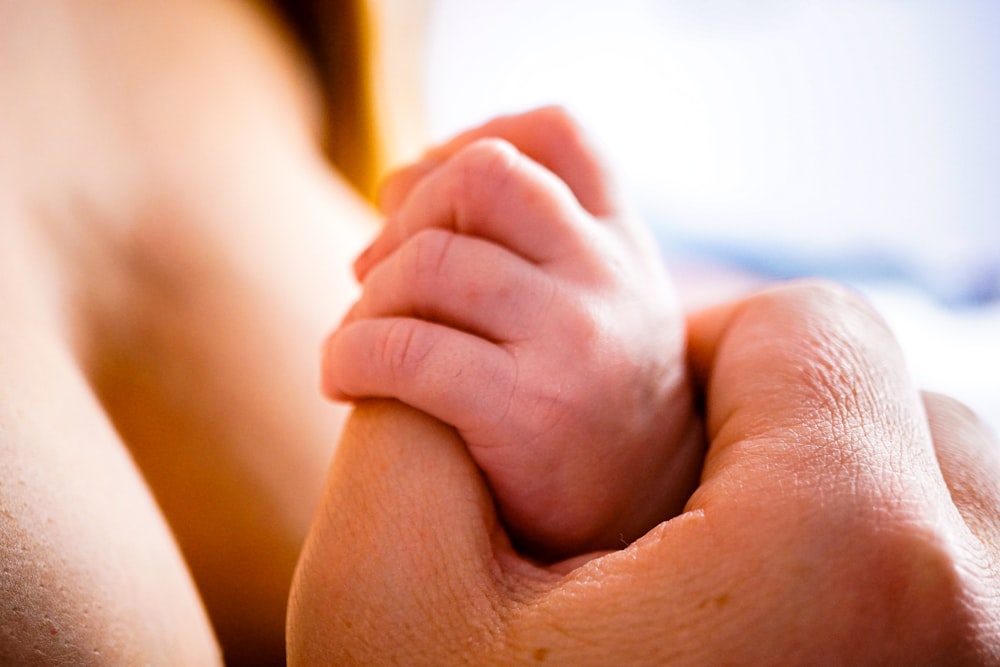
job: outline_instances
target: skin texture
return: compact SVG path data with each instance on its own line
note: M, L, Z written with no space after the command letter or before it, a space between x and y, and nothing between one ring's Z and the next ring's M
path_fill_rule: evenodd
M548 108L499 119L461 135L387 181L383 197L389 220L380 235L354 265L364 293L327 345L324 380L328 394L340 399L396 398L454 426L488 481L508 529L521 546L548 561L623 545L680 511L696 483L703 451L701 426L693 411L684 355L683 321L654 242L622 207L604 169L564 111Z
M293 584L288 628L290 664L826 664L992 664L1000 660L998 525L1000 462L996 441L970 413L945 398L914 390L897 346L882 321L855 295L821 283L778 287L690 318L690 358L706 404L709 451L700 485L681 515L654 528L626 549L589 560L565 575L540 566L514 552L469 452L454 431L428 416L393 402L363 404L349 422Z

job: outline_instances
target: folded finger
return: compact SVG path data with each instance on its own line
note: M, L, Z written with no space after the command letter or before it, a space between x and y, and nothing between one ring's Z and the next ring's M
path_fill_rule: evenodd
M366 318L385 317L413 317L443 324L497 342L512 342L530 337L544 319L555 295L556 285L549 275L518 256L491 242L438 229L431 229L416 234L366 275L361 298L344 323Z
M323 388L328 397L340 400L353 400L369 398L393 398L416 408L452 425L460 431L474 433L491 428L504 417L513 392L516 370L514 359L502 348L481 338L443 325L410 318L378 318L355 321L337 330L325 343L323 365Z
M506 140L530 158L546 168L566 183L583 208L596 217L608 217L618 209L619 199L616 186L598 153L579 126L563 108L550 106L523 113L499 117L479 127L466 131L444 144L428 152L422 160L392 174L382 185L379 195L379 204L384 213L391 215L398 209L417 183L459 151L480 139L495 138Z
M533 262L550 261L579 249L586 223L586 215L562 181L505 141L485 138L465 147L419 183L405 202L389 219L381 233L355 264L355 272L361 280L373 266L390 254L409 237L424 229L439 228L488 239Z

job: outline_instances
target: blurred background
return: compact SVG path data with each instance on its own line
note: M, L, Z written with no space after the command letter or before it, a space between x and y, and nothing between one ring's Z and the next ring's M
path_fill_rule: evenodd
M550 103L564 104L597 138L673 264L717 263L771 279L818 274L846 282L863 291L895 328L921 386L950 393L969 403L995 427L1000 426L1000 2L989 0L544 0L434 0L429 6L421 72L425 123L435 141L498 114Z

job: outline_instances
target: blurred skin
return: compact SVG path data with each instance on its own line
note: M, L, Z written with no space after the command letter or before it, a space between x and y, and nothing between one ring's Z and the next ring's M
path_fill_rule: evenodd
M538 565L514 551L462 439L444 424L395 402L361 404L347 426L293 584L288 628L290 664L724 664L994 664L1000 660L1000 460L995 439L972 414L945 396L921 395L913 388L895 342L881 320L853 294L818 283L781 287L695 315L688 324L691 363L704 394L710 445L701 483L681 515L656 527L626 549L590 559L565 575Z
M572 121L559 109L549 108L493 121L438 148L422 162L400 172L386 184L388 221L382 233L354 266L365 292L327 344L324 379L328 393L338 398L397 398L455 427L488 480L508 529L521 547L550 562L597 549L619 548L680 511L697 482L703 452L701 422L694 413L684 357L683 320L652 237L622 210L601 165ZM567 169L568 182L541 164Z
M221 656L201 603L205 603L229 664L281 664L284 659L284 622L288 585L345 411L318 396L317 349L357 293L348 266L376 229L373 216L326 163L320 150L318 94L301 59L274 22L250 3L223 0L0 2L0 563L0 664L211 664Z

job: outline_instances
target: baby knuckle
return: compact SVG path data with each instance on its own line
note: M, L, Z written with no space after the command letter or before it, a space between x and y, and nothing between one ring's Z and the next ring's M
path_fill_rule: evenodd
M491 195L503 188L517 170L523 156L515 146L506 140L498 138L487 138L477 140L460 151L455 162L459 177L456 183L455 195L458 200L474 203L481 197Z
M569 141L580 142L582 130L579 124L570 112L562 105L555 104L542 107L532 112L538 122L545 125L546 136L563 141Z
M434 343L425 333L416 320L406 319L399 319L391 321L376 345L376 363L387 371L394 380L398 382L413 374L418 369L432 349Z
M426 229L418 232L404 245L405 276L407 281L411 281L416 289L433 289L434 285L438 284L444 276L451 247L454 240L454 233L448 230L436 229Z
M523 398L526 404L524 413L525 431L531 434L530 438L532 443L559 441L557 434L563 429L570 415L574 414L571 398L567 395L565 385L561 383L546 383L528 390Z

